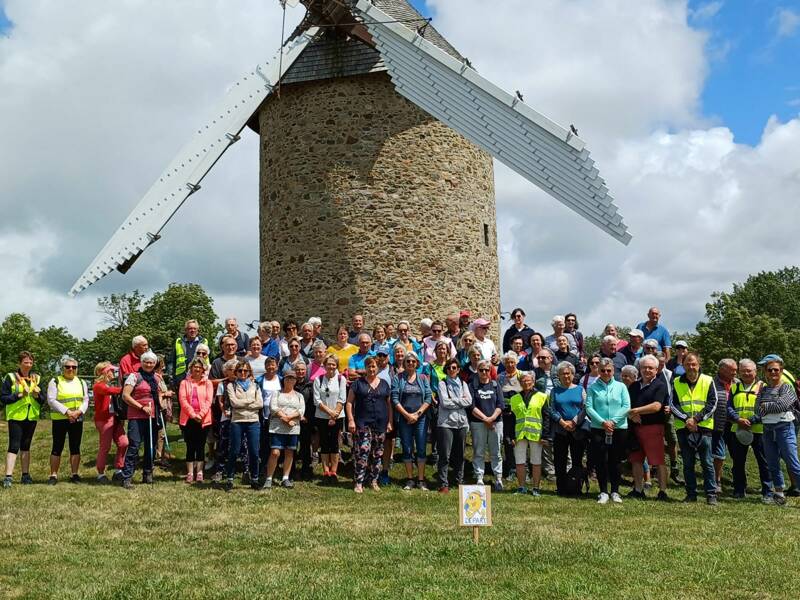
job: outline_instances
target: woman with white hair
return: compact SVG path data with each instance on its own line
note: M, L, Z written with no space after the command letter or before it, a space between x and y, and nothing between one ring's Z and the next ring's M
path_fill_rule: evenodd
M308 375L309 381L314 381L318 378L323 376L326 372L326 368L325 364L327 355L327 345L321 340L316 340L312 347L312 357L308 366ZM337 370L338 368L338 359L337 361Z
M566 333L566 326L565 317L562 315L555 315L550 322L553 329L553 333L545 338L545 345L554 353L559 350L559 348L557 340L559 336L564 335L567 337L570 352L576 355L578 354L578 350L577 343L574 336L570 333Z
M157 422L154 417L156 408L160 403L160 392L155 371L158 360L154 352L148 351L141 355L141 365L137 373L132 373L125 379L122 395L123 399L128 406L127 416L128 420L128 443L122 475L124 488L128 489L132 488L132 480L138 459L139 446L144 445L143 483L153 483L153 465L154 441L158 436Z
M67 356L61 360L62 374L48 382L47 400L51 410L50 415L52 423L52 449L50 459L50 468L51 472L48 484L53 485L57 483L61 457L67 435L69 438L71 483L77 483L81 481L78 473L80 464L80 449L82 437L84 415L88 409L89 402L87 385L77 377L78 362L74 358Z
M637 381L639 373L636 366L630 365L625 365L621 370L620 377L622 381L626 386L630 386Z

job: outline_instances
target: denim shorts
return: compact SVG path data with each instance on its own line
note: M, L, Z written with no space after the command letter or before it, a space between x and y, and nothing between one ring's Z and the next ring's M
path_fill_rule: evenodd
M726 445L724 440L724 436L723 432L714 431L712 435L712 459L724 460L726 457Z
M295 434L287 434L273 433L270 437L270 447L273 449L282 449L293 450L297 448L299 435Z

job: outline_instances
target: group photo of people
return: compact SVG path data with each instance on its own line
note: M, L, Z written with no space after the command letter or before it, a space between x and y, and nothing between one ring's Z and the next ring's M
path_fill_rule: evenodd
M492 485L492 491L539 497L545 480L553 483L546 491L564 497L593 496L599 504L622 504L624 499L697 502L699 497L714 506L723 498L740 500L753 493L765 503L784 507L788 497L800 495L800 464L797 447L800 412L797 381L778 354L755 357L735 356L709 364L683 340L673 341L656 306L624 336L613 322L605 326L597 351L588 351L576 314L553 315L545 332L528 326L523 308L514 309L501 339L491 340L492 322L465 309L442 318L367 324L361 314L327 333L320 318L260 322L251 337L240 329L237 318L226 318L221 337L206 339L197 320L188 319L169 353L157 356L143 335L132 338L130 352L93 365L81 365L71 356L62 357L59 374L47 381L38 376L34 354L21 351L17 370L3 375L0 397L8 425L8 448L3 488L36 483L81 482L81 440L91 418L98 434L95 481L132 489L138 469L142 484L153 484L155 466L183 463L185 484L229 491L238 484L258 490L295 487L297 481L352 488L357 494L395 484L405 490L449 492L460 484ZM42 418L49 417L52 436L48 479L37 482L31 477L31 449ZM757 466L759 482L748 482L747 460ZM69 469L61 466L66 445Z

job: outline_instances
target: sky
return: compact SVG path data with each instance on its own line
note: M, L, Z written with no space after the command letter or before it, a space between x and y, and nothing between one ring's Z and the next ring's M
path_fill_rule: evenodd
M702 318L710 295L755 272L800 263L800 245L795 243L800 191L800 6L797 0L706 1L624 0L429 0L419 7L484 76L507 90L522 90L529 105L560 123L576 123L635 239L625 248L501 165L495 164L503 310L523 306L533 327L546 330L553 314L576 311L586 332L598 331L608 321L630 326L643 319L650 305L659 305L670 330L689 330ZM6 284L0 298L0 318L14 310L29 313L37 327L62 324L80 336L91 336L100 323L97 296L137 289L149 294L173 281L201 283L215 299L218 313L250 321L258 316L258 139L250 132L221 160L187 204L125 277L115 272L74 299L65 296L68 289L228 87L244 71L274 55L280 43L280 8L266 0L174 0L167 4L153 0L73 0L0 0L0 162L3 166L0 211L15 218L0 219L0 259ZM286 15L290 27L303 17L299 7Z

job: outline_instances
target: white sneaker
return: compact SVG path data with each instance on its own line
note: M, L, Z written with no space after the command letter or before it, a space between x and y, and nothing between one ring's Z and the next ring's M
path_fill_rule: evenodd
M611 494L611 498L612 502L619 504L621 504L623 501L621 497L617 492Z
M597 502L599 504L607 504L609 500L609 496L607 493L603 492L599 494Z
M484 484L484 482L482 478L478 478L476 482L476 485L483 486Z

